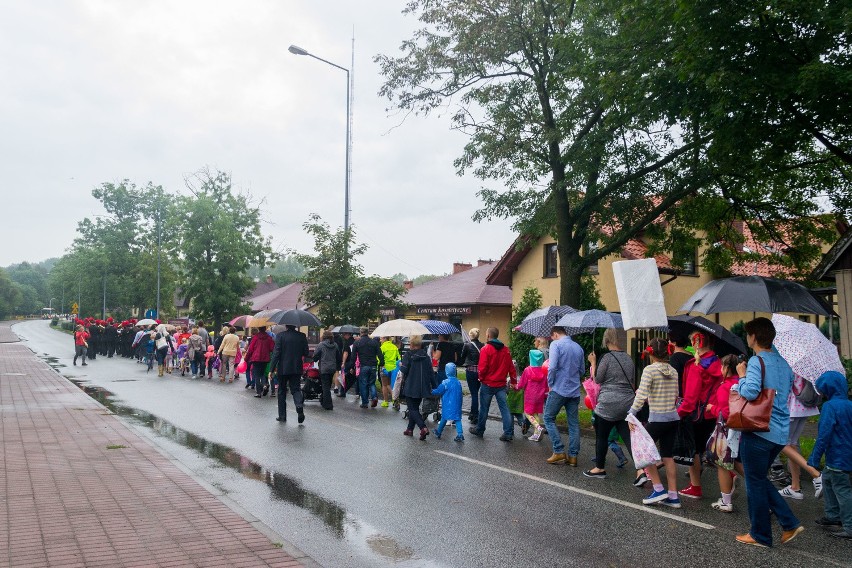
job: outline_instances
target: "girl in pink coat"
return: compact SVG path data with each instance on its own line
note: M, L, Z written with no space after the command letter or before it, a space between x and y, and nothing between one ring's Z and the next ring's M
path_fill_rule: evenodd
M541 423L541 416L548 391L547 374L542 366L544 362L544 355L540 350L534 349L529 352L530 365L525 369L514 388L517 390L524 389L524 412L526 417L535 429L529 440L539 442L544 429Z

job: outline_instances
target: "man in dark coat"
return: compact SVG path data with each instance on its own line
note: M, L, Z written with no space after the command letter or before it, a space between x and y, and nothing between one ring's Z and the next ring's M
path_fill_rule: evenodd
M116 350L118 336L117 329L112 322L109 322L103 333L104 347L101 354L105 354L108 358L112 358Z
M352 355L360 364L360 370L358 378L359 390L361 398L361 408L367 408L370 400L373 408L377 406L376 380L378 367L384 365L384 358L378 341L368 336L368 328L361 326L359 339L352 345Z
M303 404L304 400L300 381L303 370L304 357L309 356L309 348L306 335L300 332L293 326L287 325L286 330L276 335L275 346L270 362L270 374L268 378L272 379L272 375L277 372L279 381L278 406L278 421L286 423L286 393L285 386L288 385L296 408L299 424L304 422Z

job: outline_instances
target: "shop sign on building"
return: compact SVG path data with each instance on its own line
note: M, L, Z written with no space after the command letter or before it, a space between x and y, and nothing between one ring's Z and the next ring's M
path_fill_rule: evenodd
M421 315L424 314L429 314L437 316L464 315L471 315L472 311L471 306L418 306L416 309L416 313Z

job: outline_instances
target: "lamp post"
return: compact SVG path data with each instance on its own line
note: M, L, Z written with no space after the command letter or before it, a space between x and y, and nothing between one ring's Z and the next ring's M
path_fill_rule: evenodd
M160 211L159 205L156 213L157 233L157 287L156 310L156 318L160 320L161 284L161 234Z
M343 70L346 74L346 134L345 157L345 188L344 199L345 203L344 218L344 229L347 237L345 242L346 256L348 259L348 237L350 222L350 170L351 148L350 131L351 115L350 92L350 70L346 68L319 57L296 45L290 45L288 51L296 55L308 56L318 60L336 68Z
M52 314L52 301L56 299L57 298L51 298L49 301L49 309L51 312L51 316Z

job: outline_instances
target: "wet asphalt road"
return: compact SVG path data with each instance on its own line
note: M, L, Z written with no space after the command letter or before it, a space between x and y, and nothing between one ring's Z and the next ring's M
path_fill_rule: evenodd
M791 543L768 550L739 545L733 536L749 529L743 489L734 495L735 513L726 515L709 509L718 495L714 471L704 472L705 499L685 501L681 511L640 506L645 491L632 487L633 472L609 467L607 480L585 478L580 471L591 462L593 439L583 437L579 469L545 464L551 451L546 436L540 445L517 436L512 443L499 442L500 424L490 421L483 441L467 433L465 443L455 443L449 425L442 440L430 436L425 443L401 435L406 423L392 409L359 409L355 396L335 400L334 412L323 411L315 401L306 403L306 423L298 427L291 403L287 424L276 423L276 399L255 399L243 382L230 384L172 376L159 378L131 360L98 358L86 368L70 366L73 353L71 336L50 329L46 321L18 323L13 330L63 375L113 394L103 399L125 420L143 431L200 477L217 488L324 566L468 566L636 566L648 564L722 566L738 563L744 566L852 566L852 544L827 537L812 521L822 515L822 501L813 500L813 487L805 483L806 500L791 503L807 531Z

